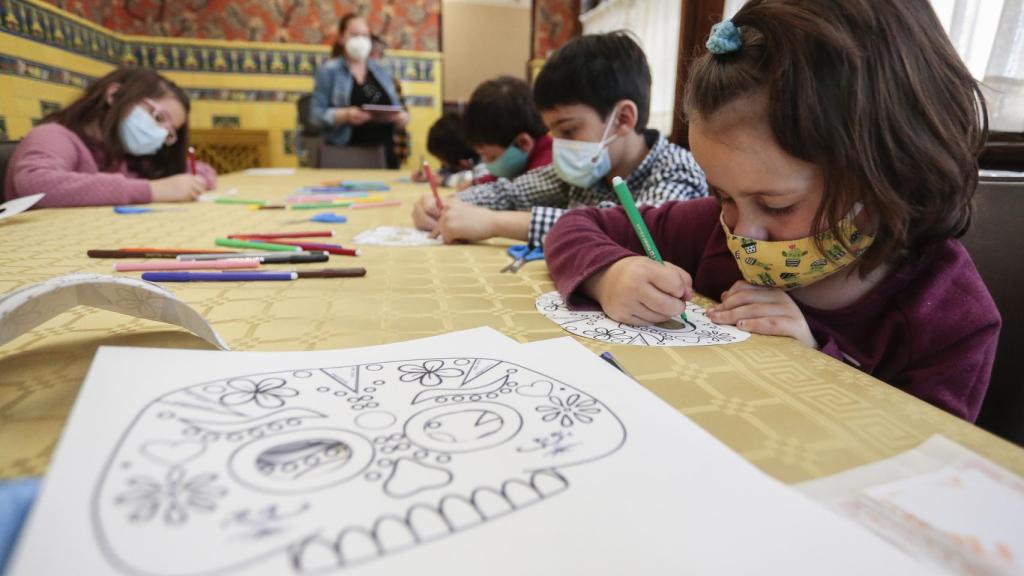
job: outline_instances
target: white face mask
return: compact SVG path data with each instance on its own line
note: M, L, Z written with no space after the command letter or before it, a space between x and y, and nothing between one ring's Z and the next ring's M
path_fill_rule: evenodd
M128 116L121 120L119 127L119 134L122 146L130 154L136 156L145 156L155 154L164 144L169 134L169 130L159 125L153 117L142 107L137 104Z
M345 44L345 53L348 58L360 62L367 60L372 48L372 43L370 38L365 36L355 36L348 39Z
M600 179L609 173L611 166L607 145L616 139L617 135L608 136L614 124L618 109L616 107L612 112L600 141L596 142L571 140L557 138L553 140L553 162L555 170L560 178L571 185L583 188L589 188Z

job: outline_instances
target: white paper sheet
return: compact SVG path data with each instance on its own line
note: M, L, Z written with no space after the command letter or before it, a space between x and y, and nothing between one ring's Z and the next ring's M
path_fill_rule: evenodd
M14 559L11 575L138 573L169 575L216 574L452 574L924 574L918 565L890 545L761 473L691 422L569 338L521 347L486 328L422 340L362 349L318 352L261 353L102 348L92 365Z
M934 436L920 446L892 458L800 485L802 491L891 540L945 574L980 575L998 576L1024 573L1024 479L941 436Z
M155 284L127 277L117 277L86 273L76 273L56 277L0 296L0 346L71 308L80 305L96 307L131 316L177 325L223 350L229 350L228 346L200 314L162 287Z
M745 341L751 334L735 327L715 324L706 317L703 308L692 302L687 303L687 323L678 320L679 329L668 329L657 326L636 326L615 321L599 311L572 311L557 292L548 292L538 297L535 304L538 311L570 333L588 339L609 343L641 346L674 347L718 345Z
M16 198L0 204L0 220L12 217L29 209L46 195L42 193Z
M414 246L437 245L444 244L440 238L431 239L428 232L409 227L402 227L382 226L361 232L353 238L354 244L388 246Z

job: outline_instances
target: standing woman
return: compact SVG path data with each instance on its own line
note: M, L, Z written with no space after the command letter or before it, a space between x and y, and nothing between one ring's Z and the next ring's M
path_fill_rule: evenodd
M395 127L404 127L409 119L408 112L371 113L362 109L362 105L402 105L390 74L376 61L369 59L372 46L371 36L366 20L355 14L347 14L340 21L331 59L325 62L317 72L311 102L311 120L320 125L327 143L336 146L385 146L388 168L398 168L398 161L393 149L393 135Z
M8 198L46 193L37 206L46 207L130 204L135 203L192 201L202 192L216 186L216 173L210 166L198 162L195 176L188 173L187 162L189 98L178 86L152 70L121 68L93 82L80 97L67 107L48 116L23 139L11 157L4 189Z

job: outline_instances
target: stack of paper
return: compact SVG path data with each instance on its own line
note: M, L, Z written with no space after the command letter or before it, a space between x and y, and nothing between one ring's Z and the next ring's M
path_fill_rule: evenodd
M115 348L100 349L70 418L16 556L11 574L415 574L919 574L925 570L890 544L765 475L634 381L568 338L520 345L487 328L397 344L327 352L251 353Z

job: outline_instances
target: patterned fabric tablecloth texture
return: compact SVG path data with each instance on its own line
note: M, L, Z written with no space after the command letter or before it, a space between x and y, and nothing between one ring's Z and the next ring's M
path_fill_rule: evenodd
M1024 451L841 363L788 339L756 336L734 345L693 348L649 348L580 341L597 353L609 350L641 383L760 468L786 483L807 480L865 464L913 447L936 432L1024 475ZM486 244L421 247L362 247L362 258L333 257L329 266L363 265L368 271L366 278L282 282L169 284L165 286L204 315L235 350L320 350L381 344L487 325L523 343L568 335L534 309L535 298L554 288L543 262L530 262L517 274L498 273L509 261L504 240ZM334 228L337 242L345 245L359 232L378 225L409 226L412 202L429 189L425 185L398 183L399 172L299 170L294 176L222 176L219 191L238 187L237 197L281 201L301 185L314 185L325 179L383 180L393 186L389 196L403 200L401 207L360 210L337 209L350 218L346 224L291 223L315 211L249 210L246 206L197 203L142 215L117 215L108 207L36 210L0 223L0 294L68 272L111 273L111 261L86 258L85 249L142 246L214 248L213 239L233 233ZM209 348L202 340L174 327L79 306L0 348L0 478L43 473L97 347L103 345ZM144 373L136 385L145 386Z

